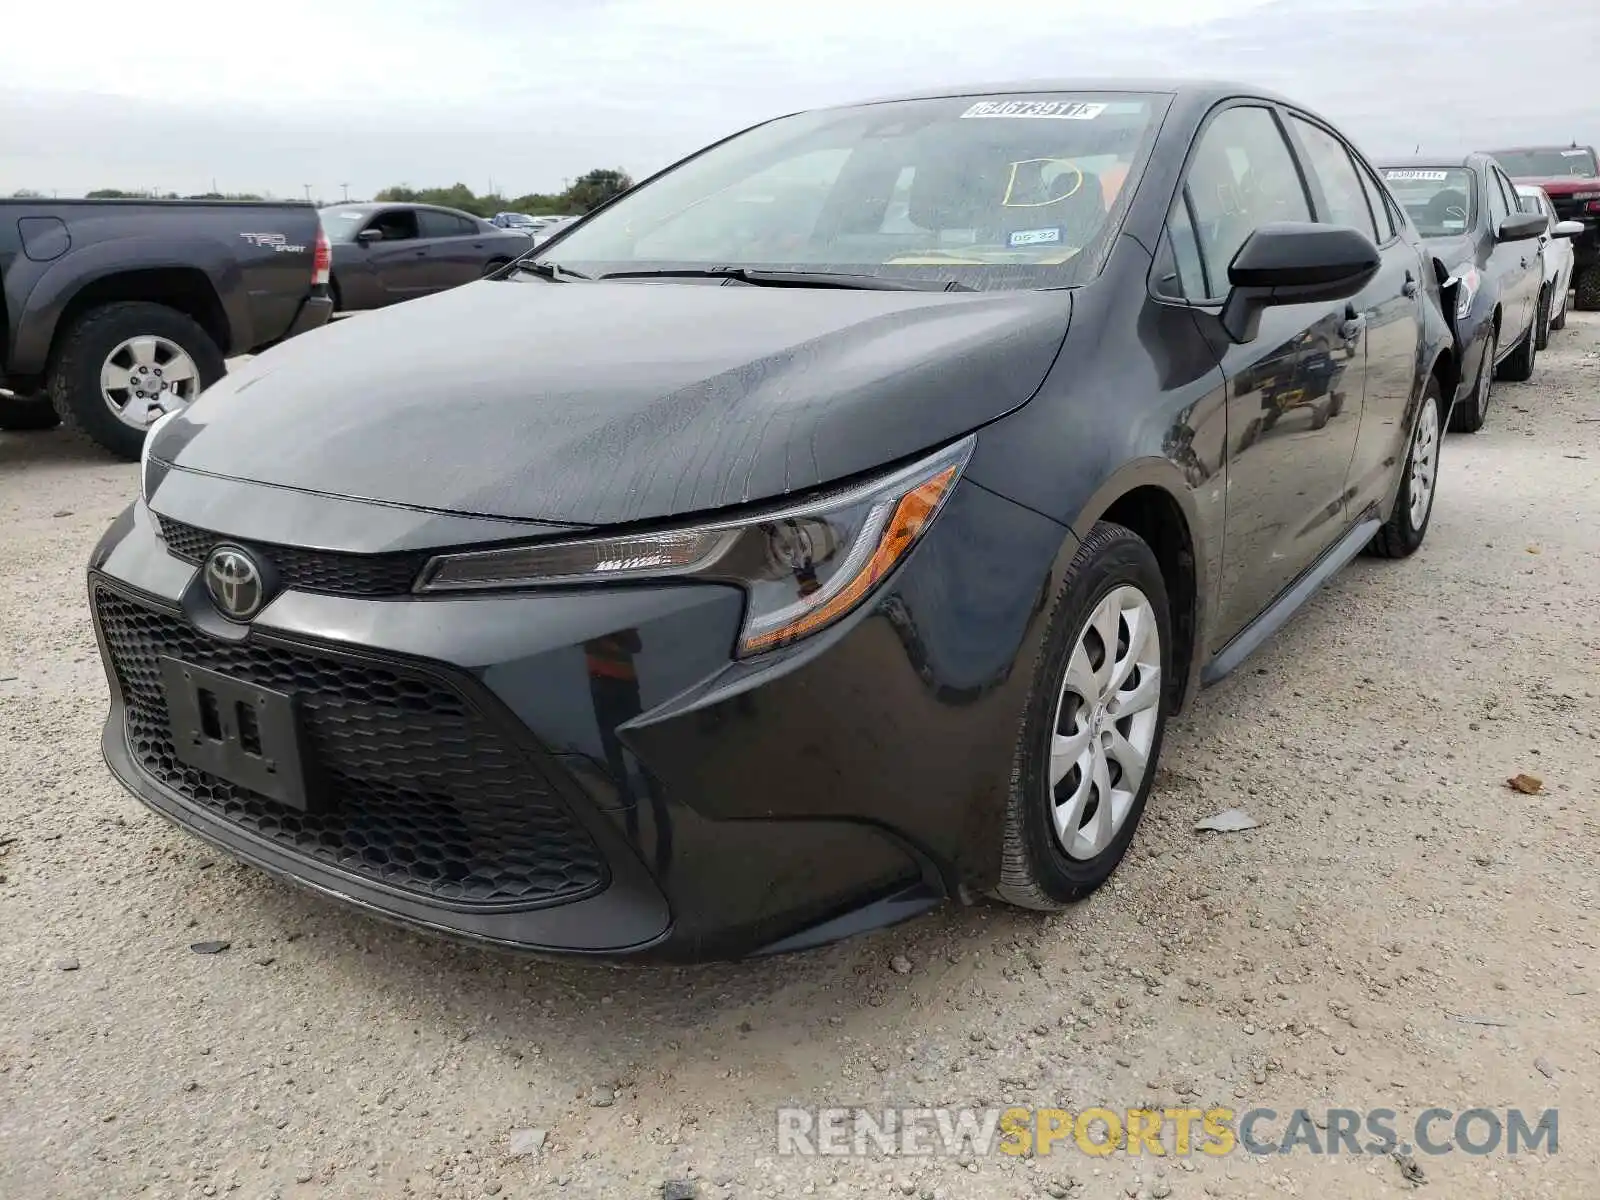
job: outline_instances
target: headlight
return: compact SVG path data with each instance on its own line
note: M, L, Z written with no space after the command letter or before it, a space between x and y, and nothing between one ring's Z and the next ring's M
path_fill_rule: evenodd
M141 449L139 477L141 499L148 501L149 496L148 477L150 452L160 430L182 410L175 409L165 413L148 427Z
M427 593L503 588L522 588L669 577L689 577L738 583L748 597L738 649L740 657L784 646L827 627L859 606L913 547L942 508L971 453L975 440L970 437L889 475L797 504L728 521L656 532L607 536L441 556L430 561L416 590Z
M1468 316L1481 282L1481 276L1475 266L1468 264L1459 269L1454 277L1458 287L1458 297L1456 309L1456 319L1463 319Z

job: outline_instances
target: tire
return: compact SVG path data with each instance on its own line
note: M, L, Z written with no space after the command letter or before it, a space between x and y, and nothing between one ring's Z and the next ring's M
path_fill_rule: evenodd
M484 266L482 273L482 277L486 278L505 267L509 263L510 259L498 258L491 261Z
M1492 330L1470 395L1455 406L1451 421L1451 429L1456 432L1475 433L1483 427L1489 407L1495 373L1493 363L1497 347L1497 338Z
M1585 268L1578 273L1574 282L1574 299L1577 309L1581 311L1600 311L1600 263Z
M1330 417L1337 417L1342 411L1345 400L1345 393L1340 391L1330 392L1330 402L1328 408L1328 413Z
M1328 406L1313 406L1311 428L1314 432L1320 430L1327 425L1332 413L1331 400Z
M1548 289L1542 289L1540 295L1535 318L1534 333L1537 349L1542 351L1548 347L1551 324L1551 296Z
M1366 551L1374 556L1395 559L1407 557L1418 549L1426 536L1437 491L1439 454L1442 443L1442 421L1444 405L1438 377L1429 376L1402 472L1401 483L1390 518L1367 544Z
M47 393L64 427L84 436L123 460L138 460L146 430L124 421L102 391L102 370L112 353L134 339L152 337L178 349L191 360L194 382L189 399L222 377L226 370L222 352L201 327L187 315L161 304L137 301L112 303L81 313L59 337L47 377Z
M1569 301L1567 291L1563 288L1559 300L1559 309L1551 319L1549 327L1551 331L1561 331L1565 327Z
M1128 528L1101 521L1079 547L1056 596L1019 733L1005 818L1000 880L993 894L1002 901L1031 910L1056 911L1091 894L1110 877L1132 841L1155 777L1170 701L1172 642L1167 593L1159 566L1149 546ZM1147 669L1130 666L1122 687L1111 696L1123 706L1107 714L1098 701L1081 703L1083 691L1104 695L1105 676L1094 670L1093 648L1106 645L1091 621L1103 612L1116 624L1118 644L1129 658L1143 659ZM1063 720L1084 745L1078 760L1050 788L1052 742ZM1115 786L1128 779L1128 745L1147 747L1139 780L1132 790ZM1105 750L1115 735L1121 734L1125 751ZM1065 837L1057 835L1057 813L1065 817ZM1132 618L1118 611L1119 605L1131 606ZM1076 853L1068 854L1064 841L1073 842Z
M1534 326L1530 328L1517 348L1501 365L1498 374L1499 378L1509 382L1525 382L1531 379L1534 369L1537 353L1537 317Z
M61 423L48 398L40 396L25 397L0 395L0 430L14 432L52 430Z

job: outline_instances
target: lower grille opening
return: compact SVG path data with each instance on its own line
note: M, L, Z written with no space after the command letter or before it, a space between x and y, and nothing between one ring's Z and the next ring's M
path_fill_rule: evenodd
M177 615L144 607L99 584L93 590L94 610L125 702L127 741L141 769L193 805L298 856L369 879L391 889L455 907L530 907L571 901L598 890L608 880L603 857L531 757L447 683L404 666L360 663L285 644L216 642L195 630ZM309 752L334 801L325 811L302 812L180 761L175 752L160 666L163 655L296 696ZM260 732L240 720L241 740Z

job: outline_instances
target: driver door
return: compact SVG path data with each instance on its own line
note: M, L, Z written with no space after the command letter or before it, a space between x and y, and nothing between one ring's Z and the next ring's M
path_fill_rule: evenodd
M428 246L420 237L416 211L411 209L394 209L380 211L370 219L364 229L379 231L380 240L365 242L367 263L377 280L387 303L399 302L425 294L431 290Z

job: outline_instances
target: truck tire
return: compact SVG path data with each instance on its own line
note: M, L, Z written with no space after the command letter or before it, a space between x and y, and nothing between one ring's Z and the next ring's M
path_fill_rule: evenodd
M126 461L138 460L148 425L165 411L184 406L226 373L222 352L204 330L186 314L155 302L111 302L78 315L58 338L47 377L47 394L63 425Z
M1576 308L1582 311L1600 311L1600 263L1583 268L1577 275L1574 284Z
M59 419L48 399L41 396L22 396L0 395L0 430L15 432L49 430L60 424Z

